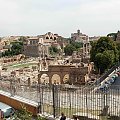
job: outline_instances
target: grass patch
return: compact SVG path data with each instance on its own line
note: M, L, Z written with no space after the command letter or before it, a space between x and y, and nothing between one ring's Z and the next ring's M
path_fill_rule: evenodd
M15 68L21 68L28 67L32 65L36 65L36 63L26 63L24 64L17 64L10 67Z
M32 65L37 65L37 63L18 63L14 64L11 64L4 67L8 68L10 67L11 68L21 68L28 67Z
M71 118L73 117L73 114L81 112L79 113L83 113L84 116L84 113L86 113L97 116L98 115L100 114L100 110L89 110L91 109L87 110L83 108L84 109L76 108L66 108L60 107L62 108L58 108L57 111L59 116L60 116L62 112L68 117ZM53 114L53 106L48 104L44 104L43 109L44 112L51 114Z

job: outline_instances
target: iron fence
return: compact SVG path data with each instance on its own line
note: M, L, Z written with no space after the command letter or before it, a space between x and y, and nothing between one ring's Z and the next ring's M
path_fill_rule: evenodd
M72 118L76 116L81 120L84 119L102 120L103 119L120 120L120 86L115 87L117 86L112 87L112 90L110 87L108 90L104 90L100 91L95 89L95 87L91 88L92 87L84 87L80 86L60 85L46 85L42 84L31 86L24 86L17 83L15 83L7 81L6 82L1 80L0 83L0 89L6 91L6 92L10 92L12 96L17 95L34 101L38 103L39 112L43 114L52 115L54 115L54 117L58 117L60 116L62 112L69 118Z

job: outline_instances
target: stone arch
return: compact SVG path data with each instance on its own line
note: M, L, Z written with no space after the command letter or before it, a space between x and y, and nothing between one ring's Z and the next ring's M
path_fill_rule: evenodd
M38 84L43 83L44 83L44 79L43 81L44 78L43 79L41 78L46 76L48 77L49 77L49 82L51 78L50 79L49 73L45 72L40 71L42 72L39 74L38 75ZM45 75L45 76L44 76L44 75Z
M46 35L46 39L49 39L48 35L47 37Z
M59 74L53 74L51 79L51 83L54 84L60 84L61 82L61 78Z
M41 73L40 79L41 83L45 83L45 84L49 83L49 79L50 79L48 74L44 73L42 75Z
M69 80L69 74L65 74L63 78L63 83L67 83Z
M50 38L51 39L53 39L52 35Z

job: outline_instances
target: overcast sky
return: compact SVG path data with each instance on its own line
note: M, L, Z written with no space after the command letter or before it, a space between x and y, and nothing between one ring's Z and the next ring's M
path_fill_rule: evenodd
M50 31L54 33L57 33L65 37L70 37L71 32L76 32L77 29L80 29L82 33L84 33L90 36L105 35L111 32L117 32L120 28L120 0L0 0L0 36L19 35L33 35L44 34Z

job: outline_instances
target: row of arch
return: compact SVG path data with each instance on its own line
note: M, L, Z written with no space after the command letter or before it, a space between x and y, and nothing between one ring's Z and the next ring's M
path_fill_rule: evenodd
M50 36L52 37L46 36L46 39L50 39L55 40L58 38L54 37Z
M63 82L64 83L68 82L69 78L69 74L67 74L63 76L62 81L60 75L56 74L53 74L51 78L50 78L48 74L42 74L40 77L40 82L43 83L48 84L46 83L57 84L61 84Z

